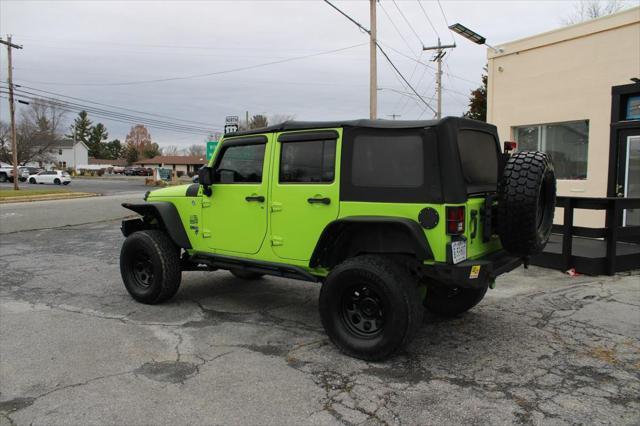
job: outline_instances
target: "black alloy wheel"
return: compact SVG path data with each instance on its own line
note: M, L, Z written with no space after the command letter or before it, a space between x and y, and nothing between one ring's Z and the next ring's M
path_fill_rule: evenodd
M380 296L371 286L364 283L360 283L351 286L344 292L341 305L342 311L342 318L346 327L353 333L364 338L369 338L374 337L382 332L384 325L384 311L383 302Z
M421 324L424 311L416 280L402 261L374 255L363 255L348 259L334 268L324 282L320 291L319 308L322 323L327 334L331 340L341 351L350 356L370 361L376 361L386 359L411 342Z

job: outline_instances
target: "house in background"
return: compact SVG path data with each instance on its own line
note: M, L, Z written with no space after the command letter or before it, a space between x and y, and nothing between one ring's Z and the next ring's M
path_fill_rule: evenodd
M80 165L84 165L88 164L88 147L81 141L79 141L74 144L73 140L58 140L48 148L48 156L49 161L42 162L41 167L48 169L65 169L70 168L75 170Z
M207 163L206 156L157 156L153 158L141 160L134 163L134 165L143 167L154 168L160 167L165 168L169 168L176 172L181 172L185 174L194 174L201 167Z
M501 52L488 51L487 121L496 125L501 138L517 141L519 150L540 150L552 154L558 180L558 195L594 197L640 197L640 79L640 7L500 45ZM576 226L600 227L604 225L604 211L577 210L574 222ZM640 211L627 210L625 219L629 224L640 225ZM555 223L562 223L562 211L557 211Z

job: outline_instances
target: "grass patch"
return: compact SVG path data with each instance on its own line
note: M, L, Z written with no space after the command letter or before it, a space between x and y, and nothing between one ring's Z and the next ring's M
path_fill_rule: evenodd
M34 189L20 190L16 191L12 189L7 190L3 189L0 192L0 198L17 197L27 197L39 195L62 194L72 192L68 190L58 189Z

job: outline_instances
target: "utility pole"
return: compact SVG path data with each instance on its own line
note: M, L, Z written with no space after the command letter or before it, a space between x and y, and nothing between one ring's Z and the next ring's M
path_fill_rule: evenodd
M17 141L15 119L15 111L12 74L12 48L22 49L22 46L16 45L11 42L11 36L7 34L7 41L0 39L0 44L4 44L7 46L8 60L8 75L9 97L10 116L11 126L12 148L13 174L13 178L14 190L19 190L18 183L19 180L17 162L18 162L17 155Z
M370 29L369 33L370 37L370 119L375 120L377 117L377 41L376 37L377 32L376 5L376 0L370 0Z
M247 109L245 116L246 121L244 122L247 124L245 124L247 128L244 130L249 130L249 112Z
M457 47L455 44L447 45L442 45L439 38L437 46L423 47L423 51L434 50L437 52L432 60L437 63L436 80L437 105L436 114L436 118L439 119L441 118L442 108L442 59L446 53L445 49L449 49Z

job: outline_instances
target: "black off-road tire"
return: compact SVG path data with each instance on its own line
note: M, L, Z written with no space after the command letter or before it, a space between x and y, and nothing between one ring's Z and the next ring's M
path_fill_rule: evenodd
M417 282L402 263L379 256L371 255L363 255L345 261L332 270L322 286L319 299L319 308L321 321L329 338L341 351L350 356L370 361L384 360L409 343L415 336L422 322L424 311L422 306ZM364 330L368 321L370 330Z
M546 245L551 232L555 207L556 183L554 168L549 156L545 153L524 151L516 153L510 157L505 167L499 187L498 216L498 232L503 247L512 254L521 257L527 257L540 253Z
M434 285L428 287L426 296L424 302L425 309L434 314L447 317L453 317L463 313L469 310L478 304L484 297L487 291L488 287L478 288L452 288Z
M235 276L237 278L244 280L255 280L260 279L265 275L256 272L246 271L238 269L234 269L230 270L231 274Z
M156 304L161 303L171 298L177 293L181 280L181 271L179 251L176 246L165 232L158 230L144 230L133 233L126 238L121 249L120 262L120 270L125 287L132 297L139 302L147 304Z

